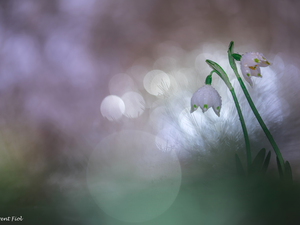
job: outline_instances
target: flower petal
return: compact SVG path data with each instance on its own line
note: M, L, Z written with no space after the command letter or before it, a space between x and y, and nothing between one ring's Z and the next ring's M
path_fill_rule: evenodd
M216 106L218 107L213 106L213 109L217 116L220 117L220 114L221 106Z
M211 86L209 85L204 85L204 86L197 90L193 95L191 99L191 113L195 111L199 107L201 108L203 112L205 112L211 107L213 107L216 114L219 116L219 114L221 107L221 98L217 91Z
M262 75L261 77L261 71L259 66L257 66L255 70L251 70L251 74L250 72L251 76L260 77L261 79Z
M220 116L220 113L222 105L221 98L221 96L217 96L219 97L214 100L214 105L212 107L217 116L221 117ZM218 92L217 94L219 95Z
M261 67L266 67L272 64L266 59L262 53L257 53L257 56L260 61L258 65Z
M257 66L258 62L259 64L259 59L257 58L257 54L253 52L248 52L244 54L243 53L241 60L241 64L246 66L253 67Z
M251 69L247 66L241 65L241 70L243 75L245 79L250 85L252 88L253 84L253 83L250 76L251 76Z

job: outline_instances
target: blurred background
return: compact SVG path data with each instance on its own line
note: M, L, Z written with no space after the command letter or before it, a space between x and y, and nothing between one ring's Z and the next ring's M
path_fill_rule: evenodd
M277 213L281 206L278 202L273 203L278 206L269 211L263 206L259 212L249 213L261 201L240 198L239 184L228 182L235 173L234 154L238 153L244 166L246 165L245 146L241 127L230 93L220 78L214 76L212 85L222 96L221 116L217 117L211 109L204 114L199 110L190 115L190 98L196 90L202 86L210 70L204 61L208 58L219 63L227 73L237 93L248 129L253 158L262 147L272 152L269 175L278 180L274 152L251 111L228 63L227 51L230 41L235 41L235 51L241 54L252 51L261 52L273 65L262 69L262 78L253 78L254 88L246 85L253 100L281 150L284 159L290 161L296 184L300 175L300 116L299 89L300 31L299 18L300 2L292 0L241 1L235 0L84 0L0 0L0 217L22 216L24 224L127 224L131 223L150 224L248 224L264 224L270 218L280 222L285 221ZM289 209L291 213L298 208L291 205ZM280 193L272 189L271 193ZM273 186L266 185L266 190Z

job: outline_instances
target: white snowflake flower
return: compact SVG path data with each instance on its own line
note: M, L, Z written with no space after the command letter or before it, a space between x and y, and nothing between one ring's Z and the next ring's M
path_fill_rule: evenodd
M197 110L198 107L200 107L204 113L205 112L211 107L212 107L217 116L220 116L221 104L222 104L221 99L221 97L217 91L210 85L204 85L204 86L197 90L193 95L191 99L191 110L190 112L192 113Z
M247 82L252 86L253 86L253 83L251 79L251 76L260 77L262 77L260 69L260 67L265 67L271 65L263 55L262 53L254 52L250 52L243 54L241 58L241 70L244 77Z

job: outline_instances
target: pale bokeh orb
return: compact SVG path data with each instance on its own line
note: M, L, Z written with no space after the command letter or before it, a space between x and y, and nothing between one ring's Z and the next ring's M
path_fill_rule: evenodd
M178 150L182 147L182 143L184 143L184 138L181 132L171 125L169 125L167 126L158 132L155 139L157 147L161 150L164 151L172 151L176 152L176 150Z
M122 100L124 101L125 106L125 110L124 115L129 118L135 118L139 116L144 112L145 108L145 102L143 96L136 92L127 92L122 96Z
M93 199L102 210L110 216L122 221L129 222L141 222L153 219L165 212L172 204L178 195L181 183L181 168L176 154L169 152L164 152L158 149L155 143L155 136L141 131L126 130L113 134L103 139L91 154L87 169L87 183L88 189Z
M163 106L157 106L159 107L155 107L152 111L151 109L149 120L149 123L151 126L153 130L157 130L158 131L162 129L167 125L168 125L168 121L165 119L166 113L166 108Z
M100 111L103 117L106 117L108 120L113 121L119 120L122 116L125 111L125 105L123 101L120 97L114 95L110 95L106 97L105 97L101 104L100 109Z
M168 75L164 72L160 70L152 70L146 74L143 81L144 87L148 93L149 93L156 96L161 95L169 89L170 85L170 79Z
M176 59L175 59L171 57L164 56L159 58L155 61L153 66L155 69L167 71L168 72L173 70L176 69L177 65L177 63Z
M135 84L132 78L128 75L124 73L120 73L122 74L117 74L112 77L109 82L109 90L110 94L114 95L121 96L125 93L129 91L133 91L136 89Z
M126 73L130 75L133 79L134 80L137 87L137 89L144 89L143 83L143 79L146 74L147 74L148 70L147 68L141 65L134 65L128 69Z
M186 75L179 70L175 70L177 71L174 71L173 70L172 75L175 79L177 83L178 87L185 88L185 90L188 86L188 81Z

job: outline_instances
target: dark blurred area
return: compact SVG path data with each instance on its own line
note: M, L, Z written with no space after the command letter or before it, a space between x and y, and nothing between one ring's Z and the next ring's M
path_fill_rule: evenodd
M299 88L300 80L299 66L300 54L300 2L293 0L240 1L236 0L83 0L0 0L0 218L16 216L23 216L22 224L129 224L106 214L89 193L86 171L92 153L101 141L109 135L130 129L151 133L156 141L160 131L168 130L171 124L159 122L160 112L166 99L159 97L159 91L152 81L150 88L145 83L145 75L154 70L165 71L164 76L172 85L174 80L178 84L168 99L174 103L176 94L182 99L190 99L191 94L199 84L198 77L208 76L204 61L206 57L218 57L218 50L226 57L228 44L234 40L236 52L260 51L273 62L274 80L265 81L265 88L255 89L250 93L261 108L258 107L279 146L285 159L290 160L296 185L290 189L286 187L278 188L280 184L276 169L275 156L273 152L269 178L261 184L246 184L231 178L234 173L234 152L244 153L244 142L242 134L232 137L240 129L218 136L219 144L206 138L206 150L200 154L190 152L190 145L178 138L180 147L176 153L181 166L181 184L177 199L157 217L141 224L247 224L299 224L297 213L300 208L300 191L298 181L300 174L299 154L300 120ZM248 116L249 133L255 153L263 147L271 148L259 126ZM265 101L272 105L265 110L263 100L266 95L272 96ZM230 150L219 154L218 145ZM249 111L247 103L241 102L242 109ZM202 144L191 138L196 149ZM227 121L221 116L220 124ZM202 64L196 61L203 56ZM159 75L151 74L153 80ZM181 131L175 135L184 136ZM178 87L186 83L186 88ZM218 129L224 131L223 125Z

